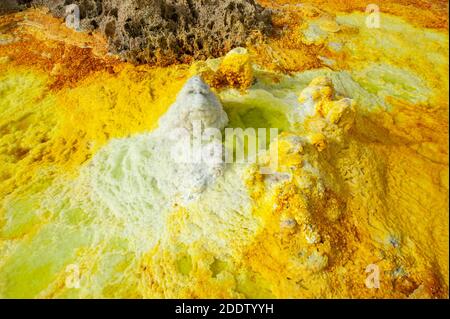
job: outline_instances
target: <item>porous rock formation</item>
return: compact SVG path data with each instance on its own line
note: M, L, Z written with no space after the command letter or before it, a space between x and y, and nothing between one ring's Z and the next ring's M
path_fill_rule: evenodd
M271 21L270 12L259 5L253 0L17 0L33 6L47 6L53 14L59 17L65 17L65 7L73 3L79 6L82 30L94 30L98 29L107 37L110 51L134 63L156 63L165 64L175 62L186 62L193 58L198 59L221 56L233 48L244 45L249 41L255 40L259 35L268 33L271 28Z

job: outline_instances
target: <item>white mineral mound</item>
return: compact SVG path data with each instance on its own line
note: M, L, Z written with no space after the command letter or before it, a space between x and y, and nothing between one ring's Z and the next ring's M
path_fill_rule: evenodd
M183 128L193 134L193 126L196 122L200 122L204 128L212 128L223 129L228 122L228 117L223 108L219 100L206 83L198 76L194 76L187 81L177 97L177 99L164 116L159 119L159 130L165 133L169 133L173 130Z
M209 136L204 140L199 140L206 129L211 128L215 129L219 132L228 123L228 118L222 107L221 103L208 86L199 76L189 79L177 97L176 101L160 120L160 127L152 133L141 134L131 138L112 141L93 161L93 166L101 165L94 173L92 180L98 191L110 198L109 202L122 210L136 205L146 199L150 208L159 202L163 207L173 203L186 204L197 198L199 194L219 176L223 174L224 164L222 158L222 141L220 136Z

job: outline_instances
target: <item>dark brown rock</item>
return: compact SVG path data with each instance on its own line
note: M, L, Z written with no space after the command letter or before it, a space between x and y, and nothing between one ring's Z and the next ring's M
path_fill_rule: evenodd
M32 5L43 5L49 7L53 14L59 17L65 17L65 6L74 3L80 7L81 26L83 30L90 30L99 29L108 39L110 51L133 63L157 63L164 64L176 62L184 62L190 59L202 59L210 57L217 57L238 46L244 46L247 42L255 39L257 34L267 34L271 29L271 23L270 12L261 7L253 0L73 0L32 0Z

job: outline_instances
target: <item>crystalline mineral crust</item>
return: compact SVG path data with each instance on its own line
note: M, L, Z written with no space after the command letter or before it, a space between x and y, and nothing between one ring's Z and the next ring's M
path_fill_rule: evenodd
M216 1L159 1L8 1L0 3L0 298L448 298L449 215L448 112L449 83L448 64L448 3L441 1L378 1L379 17L361 1L221 1L216 13L211 8ZM244 132L266 128L266 141L257 154L258 161L225 161L227 129ZM69 29L63 20L64 4L80 4L81 30ZM241 146L249 156L250 138L237 136L231 153ZM203 140L198 149L193 148L199 133ZM191 154L200 154L203 161L192 161ZM278 129L270 140L269 129ZM253 30L258 40L249 38Z

